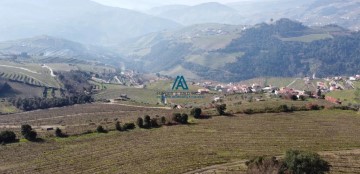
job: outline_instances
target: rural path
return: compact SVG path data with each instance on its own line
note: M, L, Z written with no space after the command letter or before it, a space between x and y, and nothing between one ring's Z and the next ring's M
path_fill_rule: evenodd
M300 79L301 78L296 78L295 80L288 85L286 86L289 87L295 83L296 81Z
M41 74L35 71L33 71L29 69L21 67L6 65L0 65L0 67L5 67L19 69L30 72L36 74Z
M246 167L245 162L249 160L238 160L240 161L231 162L227 163L219 164L214 165L205 167L200 169L198 169L184 173L185 174L195 174L214 173L222 173L218 171L228 171L229 168L234 167L241 166ZM351 149L353 150L348 150L330 151L326 151L318 152L319 155L324 156L335 156L341 154L360 154L360 149ZM237 173L241 173L243 172L237 171L232 171ZM280 158L283 156L276 156L276 158ZM244 170L243 173L246 173Z
M50 74L52 77L56 77L56 75L54 73L52 68L44 64L41 66L44 68L46 68L50 70Z
M170 110L173 108L169 107L156 107L144 106L130 105L126 104L114 103L116 102L112 99L111 98L110 103L104 103L102 104L115 105L126 106L139 108L152 109L161 109Z

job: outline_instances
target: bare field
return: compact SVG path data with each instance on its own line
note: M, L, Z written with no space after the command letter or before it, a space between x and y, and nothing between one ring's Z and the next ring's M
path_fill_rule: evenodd
M273 114L237 115L230 117L215 117L205 120L193 120L193 124L180 126L166 126L156 129L147 130L143 129L137 129L127 132L118 132L114 131L107 134L99 134L95 133L79 136L73 136L65 139L49 138L43 143L35 143L23 142L0 147L0 173L7 173L141 173L182 173L217 164L233 162L249 159L254 156L265 155L281 155L290 148L320 152L327 151L340 151L360 148L359 128L360 122L360 116L357 112L334 110L315 111ZM345 155L332 156L328 154L323 154L335 167L334 173L353 173L360 172L358 167L359 155L349 153ZM60 109L49 116L47 111L37 112L16 116L15 120L28 120L43 113L43 118L64 115L65 109ZM124 109L142 115L148 114L146 109L120 107L119 112L114 110L116 117L127 115L118 113ZM97 112L107 111L111 106L90 105ZM77 112L84 113L87 106L73 106L78 108ZM136 118L135 114L129 114L129 120ZM2 118L1 122L12 117ZM93 112L90 108L85 112ZM158 112L166 112L166 110L159 110Z
M114 129L115 122L119 121L123 123L130 122L135 122L138 117L142 117L146 114L153 116L157 115L164 116L171 114L171 111L163 109L134 107L120 105L102 104L88 104L84 105L78 105L60 108L56 108L26 112L8 115L4 115L0 116L0 130L13 130L18 133L21 125L24 124L30 124L41 133L42 137L53 133L53 131L45 131L40 129L45 129L48 127L54 127L52 128L60 127L69 134L80 134L88 130L94 131L98 125L102 125L110 129Z

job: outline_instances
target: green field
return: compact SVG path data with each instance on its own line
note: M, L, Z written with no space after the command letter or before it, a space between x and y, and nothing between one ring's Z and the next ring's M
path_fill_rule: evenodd
M281 38L282 41L289 41L306 42L312 42L317 40L330 39L334 37L329 34L309 34L311 35L307 35L298 37L285 38Z
M51 76L49 70L45 68L42 68L40 64L20 64L11 62L1 61L0 62L1 63L0 70L0 77L7 79L16 80L14 81L22 82L37 86L44 86L51 87L60 88L62 84L57 80L57 78Z

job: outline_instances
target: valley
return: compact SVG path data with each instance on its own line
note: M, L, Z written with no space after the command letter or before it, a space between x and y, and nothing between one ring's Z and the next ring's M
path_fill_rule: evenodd
M359 0L311 0L307 1L283 0L234 1L230 0L201 1L154 1L73 0L1 0L0 5L0 173L189 173L238 173L255 174L264 173L313 174L334 173L360 173L360 63Z

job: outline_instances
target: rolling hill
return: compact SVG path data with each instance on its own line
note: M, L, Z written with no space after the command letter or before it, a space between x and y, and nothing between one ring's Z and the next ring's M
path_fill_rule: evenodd
M32 37L40 35L49 35L88 44L101 45L110 45L126 39L143 35L148 33L177 28L181 26L177 23L169 20L153 16L130 10L112 7L104 6L89 0L63 0L59 1L55 0L44 0L40 1L34 0L2 0L0 3L0 41L13 40Z
M282 19L275 22L267 24L263 23L251 27L247 26L242 26L211 24L195 25L170 33L159 33L145 36L135 40L129 49L123 49L122 52L128 59L137 60L132 66L148 72L159 72L166 75L172 75L185 74L188 78L205 79L209 79L228 82L244 80L259 77L298 77L310 75L314 73L320 76L344 74L352 75L359 72L358 63L360 59L357 49L360 45L359 33L352 32L336 25L329 25L321 27L309 27L297 22L286 19Z
M100 62L108 63L117 61L118 63L122 60L120 56L114 52L108 49L102 47L96 46L86 45L64 39L44 35L36 37L24 39L10 41L0 42L0 58L5 57L32 58L36 59L43 63L79 63Z

